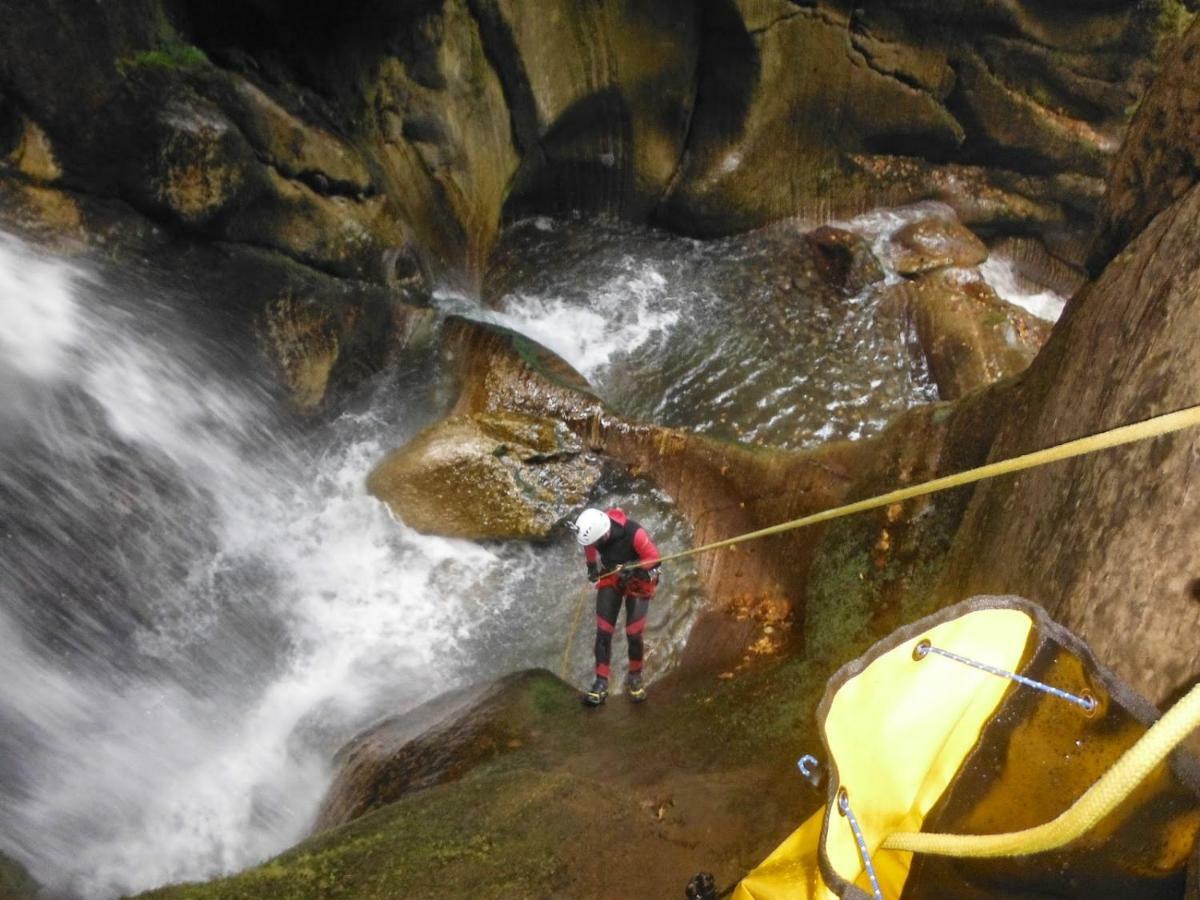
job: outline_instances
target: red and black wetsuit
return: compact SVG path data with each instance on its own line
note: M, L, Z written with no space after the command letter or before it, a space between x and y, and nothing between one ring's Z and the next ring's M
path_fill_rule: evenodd
M650 597L654 595L657 586L654 580L627 576L609 575L598 580L596 602L597 630L595 646L596 675L608 679L610 674L611 641L623 599L626 612L625 628L627 637L630 673L640 672L643 664L643 636ZM659 553L644 528L626 516L621 509L614 508L606 512L612 523L607 537L584 550L590 571L594 565L602 572L608 572L622 564L641 562L651 563L659 558Z

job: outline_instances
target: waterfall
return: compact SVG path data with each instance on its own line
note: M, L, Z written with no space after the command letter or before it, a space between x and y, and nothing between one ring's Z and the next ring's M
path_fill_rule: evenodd
M234 871L278 852L304 836L331 777L330 760L338 746L375 717L405 710L450 687L531 665L556 666L581 573L576 551L564 542L544 548L487 546L414 534L364 491L367 471L424 423L394 384L384 404L305 430L281 417L266 385L231 370L229 347L198 332L171 297L113 289L100 273L43 257L7 237L0 240L0 383L5 398L0 435L0 751L0 851L23 861L41 883L59 894L98 898ZM522 604L537 607L538 616L515 615ZM581 647L579 677L588 665Z
M565 539L539 546L476 543L417 535L364 491L369 469L439 414L427 373L384 372L370 397L335 419L301 424L282 412L273 388L219 322L204 328L205 298L186 297L89 265L63 263L0 235L0 765L0 852L18 859L56 896L103 898L240 870L302 839L331 779L331 755L358 729L455 687L535 665L556 669L582 581L578 549ZM514 229L511 264L530 270L488 311L473 298L438 295L441 307L512 326L550 346L587 374L606 400L629 416L792 448L873 433L899 411L932 398L932 387L914 364L899 325L878 315L879 291L835 299L798 287L790 251L803 233L795 223L707 244L613 223L558 224L538 219ZM693 571L674 567L649 620L651 675L667 670L680 652L700 600ZM644 483L610 471L596 504L624 506L649 528L664 553L686 548L691 536L664 496ZM876 243L928 209L916 208L848 222ZM571 677L582 681L589 669L589 640L576 641Z

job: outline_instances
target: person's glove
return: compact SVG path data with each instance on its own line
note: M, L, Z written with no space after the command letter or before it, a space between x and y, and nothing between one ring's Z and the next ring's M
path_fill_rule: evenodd
M619 578L621 586L627 585L631 581L639 581L648 582L652 584L657 584L659 575L657 567L650 572L641 567L634 567L632 568L622 569Z
M600 573L600 568L598 563L589 562L587 565L587 575L589 582L594 583L599 579Z

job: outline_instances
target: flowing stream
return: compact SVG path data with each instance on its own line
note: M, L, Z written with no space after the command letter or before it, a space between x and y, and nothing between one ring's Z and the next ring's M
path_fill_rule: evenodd
M218 333L208 334L181 312L184 300L148 288L115 288L101 270L56 261L0 235L0 785L0 852L18 859L56 896L103 898L239 870L302 839L331 778L331 754L359 728L457 686L533 665L556 669L581 586L579 553L566 535L544 546L484 544L419 535L395 519L363 489L370 468L442 412L434 391L403 366L380 377L368 402L328 423L302 426L282 413L270 388ZM896 323L876 321L877 291L831 303L794 285L779 293L781 250L799 238L795 227L705 244L623 226L535 221L514 228L506 253L523 274L492 311L465 297L439 296L443 307L502 322L548 344L589 377L608 401L628 415L769 444L802 448L825 438L870 435L899 410L931 398L931 389ZM701 599L693 571L676 567L650 617L650 672L661 674L676 660ZM685 549L691 537L665 495L613 471L596 502L623 506L647 525L665 552ZM586 628L570 661L570 677L582 681L589 670L590 634Z

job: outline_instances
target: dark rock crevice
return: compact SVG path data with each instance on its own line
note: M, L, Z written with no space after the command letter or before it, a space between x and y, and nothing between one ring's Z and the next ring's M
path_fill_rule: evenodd
M505 20L494 0L467 0L467 6L478 27L484 51L501 85L509 114L515 150L522 156L532 155L543 160L545 155L540 140L540 129L536 108L536 99L518 47L511 28Z

